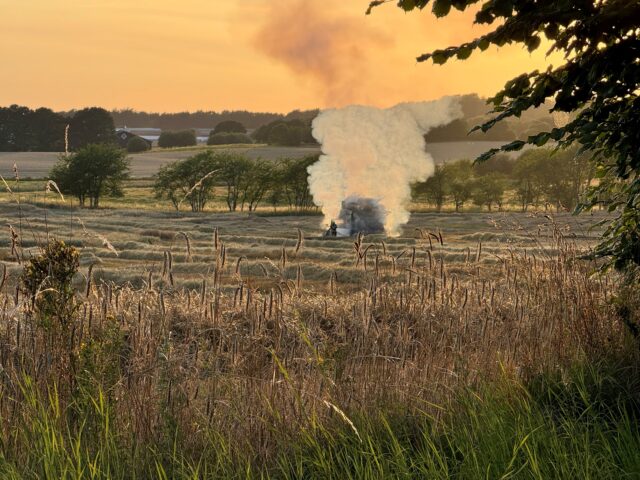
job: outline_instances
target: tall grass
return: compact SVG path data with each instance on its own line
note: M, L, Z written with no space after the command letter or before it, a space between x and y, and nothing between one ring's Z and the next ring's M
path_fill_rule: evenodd
M365 280L365 288L353 288L331 272L322 288L307 286L301 265L306 255L302 233L294 248L282 248L279 257L263 260L231 257L223 237L213 233L211 273L192 290L175 289L176 257L166 251L161 275L150 273L140 288L93 281L90 269L71 315L58 323L44 322L32 308L33 301L19 289L0 292L0 360L1 476L11 478L456 478L617 478L638 473L637 386L636 356L612 302L613 276L592 277L593 265L581 260L575 246L558 227L554 232L554 254L539 256L506 248L493 264L484 264L482 243L451 264L447 259L442 234L424 232L416 247L392 254L384 243L357 237L350 262Z

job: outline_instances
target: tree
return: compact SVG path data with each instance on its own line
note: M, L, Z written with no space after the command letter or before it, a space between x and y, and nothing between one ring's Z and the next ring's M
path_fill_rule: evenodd
M261 159L250 160L251 166L245 182L243 182L243 190L241 196L241 209L243 211L246 203L250 212L256 210L259 204L265 196L274 186L275 176L274 177L275 167L274 162Z
M148 142L144 138L137 136L132 136L127 143L127 152L132 153L137 153L147 151L151 148Z
M549 154L548 151L541 149L533 149L525 152L518 157L515 164L513 174L514 184L517 198L521 206L522 211L526 212L530 204L539 205L545 187L543 177L544 164Z
M76 151L90 144L110 144L115 142L115 128L113 120L109 112L102 108L96 107L90 107L75 112L69 123L69 144L71 150Z
M480 176L499 174L507 177L511 175L515 165L515 161L505 154L497 154L486 161L479 163L474 163L474 174Z
M246 134L247 132L245 127L242 123L232 120L226 120L218 123L212 132L212 134L225 133L239 133Z
M558 151L548 149L543 150L546 154L539 167L542 186L547 201L555 205L557 210L564 209L573 209L579 202L584 193L593 179L594 173L589 157L585 153L579 154L577 146Z
M478 178L477 177L474 183L471 196L474 204L481 206L487 206L488 210L491 211L494 204L501 208L505 191L505 180L504 176L498 173L492 173Z
M243 204L243 197L250 184L250 177L253 164L251 160L239 154L228 152L222 152L218 154L219 167L220 171L216 175L225 185L227 190L226 201L229 211L236 211L239 204Z
M264 143L289 146L296 146L302 143L314 144L316 142L312 135L311 122L311 115L302 117L305 119L298 118L294 118L287 120L277 120L261 127L252 133L252 137L259 143Z
M34 142L33 131L30 127L30 117L32 113L29 108L16 105L11 105L10 107L0 109L0 151L29 151Z
M47 108L38 108L31 114L30 123L30 127L33 133L33 144L30 146L32 151L52 152L59 152L64 151L64 141L65 129L69 120Z
M111 144L90 144L68 156L62 155L52 169L50 173L51 179L55 181L62 192L76 196L81 206L85 206L88 198L90 208L98 208L100 197L106 194L114 196L119 196L123 195L122 184L129 176L129 162L124 151Z
M425 181L415 184L414 191L417 197L424 196L427 201L435 205L438 212L440 212L450 190L448 170L442 165L436 165L435 167L434 174Z
M284 122L273 127L270 131L268 138L268 143L273 145L292 146L297 146L301 143L302 127L287 125Z
M158 146L162 148L167 148L191 146L197 145L197 139L194 130L184 130L175 132L167 131L162 131L158 139Z
M466 202L471 198L473 190L473 176L472 161L464 159L453 163L446 164L444 168L446 176L449 182L449 191L454 201L456 212L459 212Z
M524 73L511 80L491 100L495 116L476 129L487 131L502 120L521 116L523 112L551 101L551 112L577 113L567 124L531 135L525 140L517 140L482 154L478 160L485 160L497 152L520 150L526 143L541 146L552 140L561 148L578 143L581 152L590 152L600 179L606 179L590 191L590 200L577 211L604 203L618 213L605 232L603 241L596 250L597 255L610 258L607 266L622 268L640 264L640 136L640 2L625 0L539 0L535 2L519 0L485 0L475 16L475 24L496 25L491 31L469 42L421 55L417 61L431 60L436 64L443 64L452 58L466 59L477 51L484 51L492 44L499 47L512 43L523 44L530 52L540 48L544 35L551 44L548 52L561 52L564 62L547 70ZM453 7L462 11L480 0L398 0L398 6L405 10L424 9L432 2L432 12L439 17L447 16ZM367 13L386 0L374 0Z
M30 110L29 108L15 105L5 108L0 108L0 151L62 151L64 147L64 133L68 120L61 115L47 108L40 108L36 110Z
M309 190L308 175L308 167L317 162L319 155L309 156L300 159L281 159L278 163L273 172L272 188L269 199L274 206L283 202L287 203L290 209L295 209L297 210L314 207L313 198Z
M179 210L181 202L187 201L193 212L202 212L205 206L213 197L216 180L215 176L218 172L221 164L220 159L214 152L204 151L180 161L176 161L161 167L154 177L154 192L156 198L166 198L170 200L176 210Z

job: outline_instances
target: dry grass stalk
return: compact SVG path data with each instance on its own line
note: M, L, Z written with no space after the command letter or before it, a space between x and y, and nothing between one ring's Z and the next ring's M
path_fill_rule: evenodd
M65 201L64 197L55 181L52 180L48 180L45 186L45 193L47 193L51 192L51 186L57 192L63 202Z
M107 238L107 237L95 232L92 232L87 229L82 220L78 217L75 218L81 226L85 236L97 238L102 242L102 246L113 253L117 256L119 256L119 253Z

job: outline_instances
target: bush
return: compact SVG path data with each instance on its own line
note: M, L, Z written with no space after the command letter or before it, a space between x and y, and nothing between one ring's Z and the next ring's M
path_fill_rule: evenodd
M302 144L315 144L316 142L312 134L311 120L306 122L298 119L288 120L289 121L278 120L262 126L252 133L252 136L256 142L288 146L296 146Z
M291 146L296 146L300 145L302 133L300 127L291 126L284 124L275 125L271 130L268 139L268 143L272 145Z
M130 153L135 153L147 151L151 148L148 142L144 138L137 136L133 136L127 143L127 151Z
M249 144L253 143L252 139L246 134L242 133L215 133L212 131L209 136L207 143L209 145L216 145L239 144Z
M243 124L239 122L231 120L227 120L229 121L224 121L217 124L212 133L246 133L247 131Z
M162 132L158 140L159 147L164 148L195 146L197 142L195 131L191 130L182 130L184 131L170 132Z
M21 276L22 291L32 299L32 307L39 315L42 322L49 324L55 320L62 324L67 324L73 308L74 291L72 285L72 280L79 268L79 252L75 247L67 246L63 241L51 240L43 249L41 254L31 258L25 266Z

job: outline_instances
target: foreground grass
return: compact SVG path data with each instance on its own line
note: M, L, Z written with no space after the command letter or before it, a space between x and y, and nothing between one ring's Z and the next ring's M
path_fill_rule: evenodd
M524 385L505 376L499 380L458 392L448 404L438 407L434 416L425 412L408 415L398 405L386 411L348 414L336 408L334 421L322 425L315 423L293 435L276 435L275 446L267 452L245 449L234 443L233 433L204 429L197 439L186 438L166 420L165 435L145 444L136 444L127 434L114 428L109 404L101 391L91 397L87 391L65 409L61 409L54 390L47 399L39 396L28 378L22 385L29 407L23 428L4 436L0 461L0 476L9 479L51 478L62 479L192 478L357 479L418 478L441 479L520 478L543 479L601 479L636 478L640 473L640 432L638 425L637 373L627 365L598 363L581 365L570 370L563 379L553 375L540 376Z
M472 219L485 224L483 216L431 216L429 231L410 224L411 238L358 237L327 242L296 231L303 219L238 217L221 232L218 225L230 216L187 215L114 216L105 210L83 221L84 242L102 242L108 234L118 251L101 258L79 254L80 269L73 279L68 273L72 260L64 243L44 263L43 232L74 240L69 212L49 208L44 219L24 206L4 251L9 264L0 291L0 478L599 478L637 476L638 357L621 322L616 275L592 276L596 264L583 259L578 236L550 218L517 218L515 235L469 228ZM138 282L115 282L99 277L100 259L121 264ZM129 252L145 253L152 268L135 272ZM193 287L180 287L177 279L200 273ZM513 241L525 234L525 219L539 234ZM439 226L462 231L444 237Z

